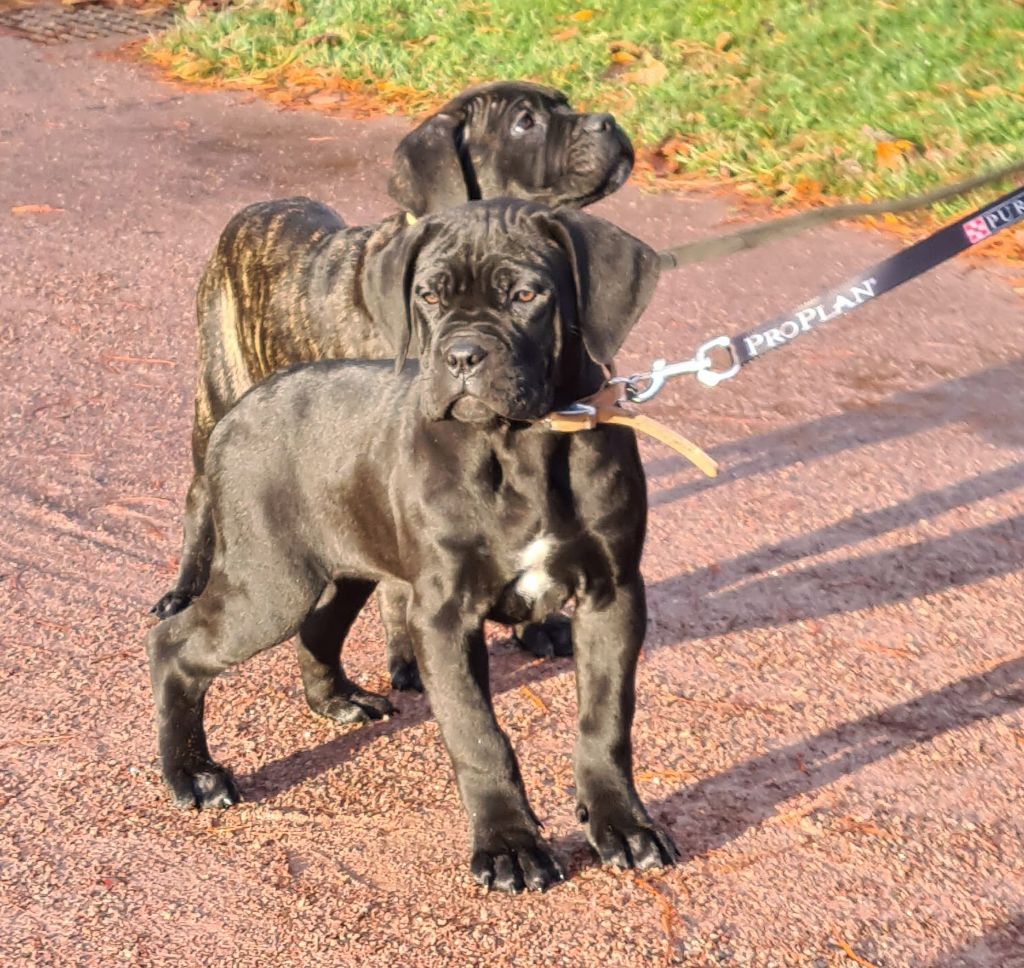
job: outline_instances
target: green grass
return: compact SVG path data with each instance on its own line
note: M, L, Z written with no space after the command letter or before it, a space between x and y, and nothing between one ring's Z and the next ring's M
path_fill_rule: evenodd
M275 0L246 3L185 22L153 45L157 58L179 74L236 82L293 77L306 68L364 84L402 108L421 106L482 79L527 77L563 88L573 102L611 110L638 144L655 147L676 138L668 153L685 173L733 178L743 191L814 200L818 192L845 198L904 194L1001 164L1024 153L1024 5L1018 0L603 0L591 9L561 0L493 0L489 3L430 0ZM641 48L637 63L612 65L611 45L622 40ZM887 168L870 128L917 147L891 151Z

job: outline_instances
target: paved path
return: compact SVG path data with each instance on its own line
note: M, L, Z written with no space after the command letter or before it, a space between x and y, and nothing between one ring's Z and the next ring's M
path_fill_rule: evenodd
M575 704L570 663L531 665L499 641L493 649L498 711L520 753L533 803L572 879L543 897L482 896L468 879L464 821L438 734L422 699L400 698L401 714L385 724L346 733L307 714L291 652L283 647L216 683L208 703L212 746L237 773L249 804L224 814L188 815L171 809L158 780L143 647L147 607L167 585L178 549L194 361L192 297L200 266L229 215L253 199L304 193L332 202L354 223L386 214L385 165L404 122L359 123L281 110L234 94L186 93L84 47L44 48L0 36L0 671L0 947L7 963L256 965L852 965L848 950L874 965L1024 965L1024 754L1021 560L1024 556L1024 307L1006 285L961 263L942 268L713 393L680 383L652 410L709 446L727 470L710 484L657 445L645 446L653 502L647 563L652 619L641 673L636 755L642 793L686 853L678 869L639 878L595 869L572 816L570 756ZM779 311L891 250L891 242L854 230L835 230L672 275L630 340L624 366L685 354L700 339ZM724 217L722 204L643 196L631 187L597 209L656 245L696 235ZM347 651L352 670L369 688L385 688L380 627L367 616ZM62 213L14 217L11 207L47 203Z

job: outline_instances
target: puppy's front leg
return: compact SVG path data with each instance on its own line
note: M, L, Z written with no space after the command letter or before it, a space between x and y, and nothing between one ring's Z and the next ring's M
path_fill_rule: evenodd
M588 595L580 597L574 617L573 635L575 646L579 718L579 732L574 757L579 820L586 825L587 837L603 863L625 868L644 869L672 864L679 854L669 835L652 821L636 793L633 779L631 733L635 704L635 672L646 624L646 608L643 582L638 574L631 580L616 586L599 601Z
M514 753L494 716L489 687L488 656L480 621L467 628L460 616L446 621L454 609L454 599L448 599L448 605L427 608L417 602L410 611L410 632L422 681L454 767L461 798L470 818L472 846L471 871L478 884L516 894L524 888L541 891L563 878L562 872L540 836L537 821L528 804Z

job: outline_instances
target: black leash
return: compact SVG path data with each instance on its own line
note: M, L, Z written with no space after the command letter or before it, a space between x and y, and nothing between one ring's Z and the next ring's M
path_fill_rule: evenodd
M613 380L625 385L625 399L635 403L644 403L658 393L668 378L685 373L694 373L702 384L712 387L737 375L741 368L824 324L842 316L1007 228L1024 221L1024 187L1020 187L866 270L840 286L810 300L793 310L737 335L717 337L703 344L690 360L672 364L656 360L650 372ZM710 354L717 349L727 351L731 358L728 368L717 370Z

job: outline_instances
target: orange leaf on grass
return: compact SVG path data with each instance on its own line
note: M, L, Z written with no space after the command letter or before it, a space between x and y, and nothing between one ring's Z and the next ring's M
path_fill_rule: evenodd
M204 59L196 59L198 60L187 61L175 67L173 70L175 76L182 79L187 79L198 75L207 72L211 66L210 62Z
M628 40L613 40L608 43L608 48L612 53L621 52L631 53L636 59L643 54L643 49L640 45Z
M876 143L876 167L887 169L898 169L905 162L906 158L916 150L913 143L904 139L889 141L880 141Z
M552 39L557 42L564 42L578 35L578 27L572 26L558 31L552 34Z
M581 9L571 14L569 19L579 22L585 22L591 20L594 15L594 11L589 9Z
M805 202L815 202L822 200L822 186L820 182L807 176L799 176L795 181L792 191L793 197Z
M642 66L635 70L622 74L620 79L626 82L648 86L655 86L665 79L668 72L667 67L661 62L645 51L641 62Z

